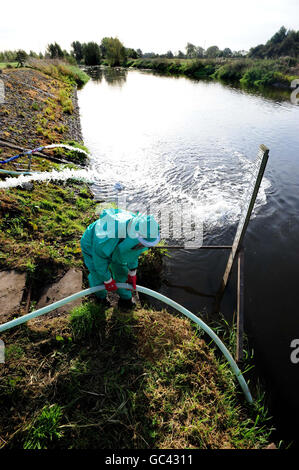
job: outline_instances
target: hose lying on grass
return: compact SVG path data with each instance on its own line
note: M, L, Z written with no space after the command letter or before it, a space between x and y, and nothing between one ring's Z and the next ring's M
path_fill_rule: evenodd
M0 169L0 173L6 174L9 175L30 175L34 173L36 173L38 172L24 171L19 170L21 171L6 170Z
M236 376L248 402L252 404L253 400L249 388L241 372L233 358L226 347L220 339L209 326L204 323L203 321L188 310L179 304L165 296L157 292L141 286L136 286L136 291L151 296L174 308L193 321L209 335L217 345L224 355ZM74 294L47 306L3 324L0 327L0 333L34 318L47 313L77 299L78 299L105 289L104 285L89 288ZM122 283L118 283L116 287L134 290L130 284Z
M74 151L81 153L82 153L88 156L88 154L85 150L65 144L50 144L52 145L41 146L37 148L19 153L19 154L8 158L8 159L0 161L0 164L5 164L15 160L21 157L26 156L30 157L31 156L35 153L40 152L45 149L60 148L65 148L69 150Z

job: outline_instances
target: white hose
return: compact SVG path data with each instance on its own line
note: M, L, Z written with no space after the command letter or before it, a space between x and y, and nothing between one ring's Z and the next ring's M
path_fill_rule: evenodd
M238 380L248 402L252 404L253 400L249 388L241 372L229 351L212 329L199 318L178 303L159 293L141 286L136 286L137 292L140 292L155 298L165 303L174 308L192 320L204 330L214 341L225 356ZM2 332L13 327L21 324L29 320L49 312L77 299L105 289L104 284L99 286L93 287L79 292L54 303L6 323L0 325L0 332ZM118 283L116 287L133 290L132 285L124 283Z

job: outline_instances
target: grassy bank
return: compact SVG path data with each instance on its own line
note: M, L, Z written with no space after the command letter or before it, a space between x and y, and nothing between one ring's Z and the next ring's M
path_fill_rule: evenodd
M5 90L5 103L0 105L0 118L3 124L0 129L0 139L6 140L18 145L28 148L32 148L53 143L58 143L73 140L82 141L78 106L76 102L75 85L68 80L63 81L33 69L23 68L4 69L0 79L4 82ZM9 158L11 152L7 147L4 151Z
M299 66L296 60L291 61L282 59L272 60L257 60L245 58L243 59L142 59L132 60L128 61L127 66L142 69L149 69L160 73L174 75L183 75L197 79L215 79L225 81L231 83L239 82L241 85L250 87L273 86L284 88L289 88L293 79L299 78Z
M49 59L45 60L41 59L34 59L30 58L27 62L29 66L46 74L56 79L61 80L66 83L73 85L76 85L80 87L84 86L88 82L90 78L85 72L75 65L71 65L63 61L56 59L51 60Z
M15 269L28 272L30 276L42 282L51 281L47 272L54 278L59 268L65 269L69 266L82 266L79 241L85 229L95 218L94 202L86 185L78 182L72 181L63 186L53 182L47 183L34 183L30 189L15 188L0 191L0 241L1 245L0 258L0 269ZM51 165L54 169L59 165Z
M1 414L0 421L2 446L13 449L21 448L30 449L42 448L59 449L128 449L137 448L184 449L189 448L212 449L226 448L234 449L261 448L269 443L270 430L266 414L260 401L249 408L236 393L235 381L228 366L215 357L213 352L191 327L188 320L173 316L165 311L158 312L141 308L131 314L124 314L116 309L103 310L91 302L87 302L74 310L69 317L36 319L3 335L6 346L7 358L1 378L0 393Z
M38 297L42 286L52 282L70 267L82 266L81 254L79 241L87 225L96 219L94 199L87 185L74 180L63 183L54 181L46 183L33 182L28 185L0 191L0 270L15 270L27 273L27 289L32 291L34 302ZM0 131L0 138L15 144L29 148L55 143L67 143L72 146L77 146L86 150L81 141L68 140L72 137L81 140L79 115L75 99L75 82L71 83L69 79L61 80L36 70L23 68L12 70L5 70L2 76L6 88L5 103L0 106L0 115L4 124ZM86 156L79 152L62 149L48 150L48 156L62 158L70 164L61 165L36 155L32 156L32 170L37 171L59 171L67 167L75 169L77 163L84 166L87 162ZM28 157L22 157L0 167L6 170L19 170L28 166ZM8 147L0 147L0 160L4 160L20 153Z
M39 59L29 58L26 62L25 67L29 67L38 70L51 77L72 85L76 85L80 87L84 86L90 78L85 72L81 70L78 66L69 64L65 61L57 59ZM8 69L17 68L18 65L17 62L0 62L0 69Z

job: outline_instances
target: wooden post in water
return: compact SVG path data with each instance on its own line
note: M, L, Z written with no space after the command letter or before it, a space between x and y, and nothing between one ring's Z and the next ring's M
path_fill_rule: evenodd
M247 189L244 195L243 204L241 215L234 240L231 251L219 290L216 297L216 301L214 307L214 312L219 312L221 300L222 298L231 273L235 258L239 250L244 238L252 212L262 180L269 156L269 150L265 145L260 145L258 155L253 167L252 176Z
M238 270L237 293L237 332L236 355L236 361L239 362L243 360L244 331L244 251L242 246L238 253Z

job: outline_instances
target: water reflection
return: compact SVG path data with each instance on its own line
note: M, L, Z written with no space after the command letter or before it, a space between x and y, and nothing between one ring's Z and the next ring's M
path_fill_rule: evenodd
M170 78L173 80L179 80L184 78L191 82L195 84L212 83L219 83L225 86L225 88L229 88L238 92L259 97L280 103L285 102L289 102L290 104L291 89L285 88L273 87L263 87L261 86L257 88L250 87L243 85L238 81L233 82L235 83L228 82L224 80L215 80L211 78L199 78L189 77L181 75L169 75L155 70L145 69L138 70L139 73L154 75L158 76L162 78L165 77Z
M101 83L103 78L103 71L101 67L99 66L91 66L93 67L88 67L84 68L84 70L91 78L95 83Z
M112 86L121 88L126 81L128 72L127 69L121 68L117 68L119 67L114 68L99 66L94 66L92 67L87 67L83 70L92 78L92 80L97 83L102 83L103 77L107 84Z
M273 101L277 103L290 102L291 90L271 87L265 88L267 87L260 87L256 89L251 88L243 86L239 83L232 85L228 85L248 95L260 96L259 97Z

